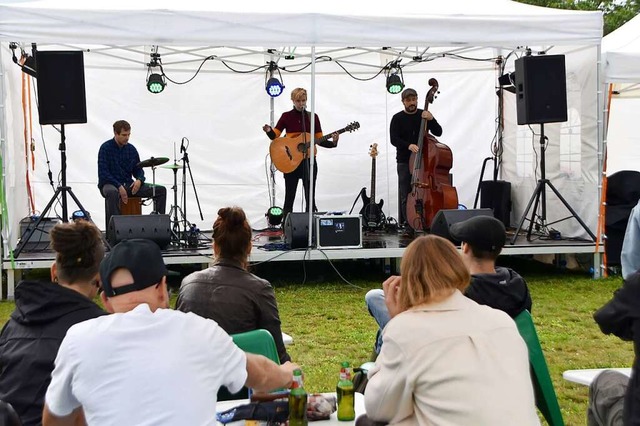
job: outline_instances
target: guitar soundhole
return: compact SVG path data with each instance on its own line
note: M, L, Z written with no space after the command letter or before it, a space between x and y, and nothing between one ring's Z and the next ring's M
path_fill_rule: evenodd
M297 146L298 151L304 153L307 151L306 144L302 143L299 143Z

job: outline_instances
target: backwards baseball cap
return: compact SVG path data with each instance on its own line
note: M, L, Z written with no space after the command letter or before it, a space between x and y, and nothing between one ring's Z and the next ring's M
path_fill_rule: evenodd
M503 223L497 219L491 216L476 216L461 222L453 224L449 230L450 235L455 239L466 243L480 250L491 251L502 249L506 241L506 231Z
M154 241L143 239L133 239L122 241L113 247L108 255L102 261L100 267L100 276L104 293L107 297L111 297L135 291L138 291L159 283L163 277L167 275L167 270L162 258L162 255L159 247ZM113 272L120 268L126 269L131 273L134 282L126 285L113 288L111 284L111 280Z
M417 98L417 93L414 89L410 88L408 88L404 90L401 95L402 100L410 96L416 96Z

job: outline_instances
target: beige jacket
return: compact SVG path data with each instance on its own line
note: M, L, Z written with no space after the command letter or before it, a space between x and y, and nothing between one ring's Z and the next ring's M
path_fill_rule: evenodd
M431 425L518 426L539 425L530 375L527 346L520 336L513 320L505 313L476 303L457 291L444 301L403 312L392 319L383 330L383 347L374 367L370 371L365 397L366 410L369 417L376 420L405 425Z

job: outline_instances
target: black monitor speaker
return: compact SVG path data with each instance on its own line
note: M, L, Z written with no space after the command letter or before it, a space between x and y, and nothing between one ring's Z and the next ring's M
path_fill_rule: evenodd
M439 211L433 219L430 230L431 234L437 235L449 240L457 245L461 242L452 238L450 234L449 229L453 224L464 221L473 217L480 216L494 216L491 208L482 208L480 209L444 209Z
M64 124L83 123L87 122L83 51L37 51L36 56L38 103L39 120L40 124Z
M519 125L559 122L567 121L567 105L565 55L540 55L538 56L525 56L515 60L515 70L517 121Z
M107 231L107 240L112 246L124 240L133 239L146 239L154 241L162 249L166 248L169 244L171 240L171 225L170 216L166 214L152 214L150 215L113 215L110 219Z

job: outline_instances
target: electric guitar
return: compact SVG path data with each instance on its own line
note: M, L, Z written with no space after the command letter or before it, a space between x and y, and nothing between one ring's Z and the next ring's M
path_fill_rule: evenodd
M302 133L295 137L282 137L274 139L270 145L270 156L273 163L277 169L285 173L289 173L294 171L304 159L308 158L308 152L310 147L311 133ZM352 132L358 129L360 126L358 122L353 122L345 127L315 140L315 144L327 141L333 133L337 133Z
M363 218L363 226L369 228L379 228L383 223L385 218L382 209L384 201L381 199L379 203L375 203L376 171L376 158L378 154L377 147L377 143L373 143L370 148L369 153L372 159L371 174L371 198L367 197L365 189L361 193L363 206L360 212Z

